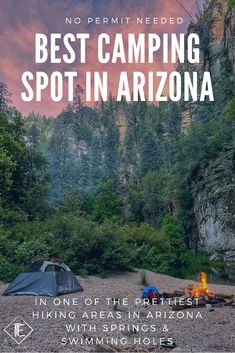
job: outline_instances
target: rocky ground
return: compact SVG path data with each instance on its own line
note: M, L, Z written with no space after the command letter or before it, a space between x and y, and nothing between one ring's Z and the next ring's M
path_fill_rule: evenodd
M57 298L41 297L44 301L41 306L34 302L40 298L30 296L6 297L0 296L0 352L68 352L107 351L104 346L112 344L113 350L117 349L137 351L145 351L149 350L171 352L171 349L160 347L160 338L172 339L176 345L174 352L235 352L235 312L234 307L215 307L213 311L208 311L205 307L183 310L180 315L175 312L171 318L171 308L168 304L145 307L140 304L136 304L136 298L140 297L142 270L135 273L125 273L111 276L105 279L92 276L85 278L78 278L84 289L83 293L78 293L61 296ZM164 275L158 275L149 271L145 271L148 284L156 285L161 292L168 291L181 290L194 281L183 280ZM17 315L21 317L33 328L33 332L19 345L12 340L3 330ZM231 294L235 295L235 286L210 285L210 289L217 293ZM129 305L120 304L114 309L111 299L109 306L107 298L124 299ZM66 328L68 324L73 325L75 332L68 332ZM7 286L1 283L0 292L2 293ZM85 334L91 339L89 345L85 338ZM99 301L95 306L94 299L99 297ZM134 311L140 318L133 318ZM97 338L102 341L100 346L97 342ZM193 317L187 317L190 313Z

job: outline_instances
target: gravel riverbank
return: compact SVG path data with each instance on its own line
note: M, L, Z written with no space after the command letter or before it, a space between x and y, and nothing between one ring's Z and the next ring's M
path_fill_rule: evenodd
M102 346L111 344L115 347L123 347L123 351L132 345L132 351L143 351L151 348L155 351L165 351L160 346L160 338L172 339L176 345L176 351L195 352L235 352L235 307L215 307L213 311L209 311L204 307L185 310L180 311L180 317L177 311L172 314L171 307L167 304L148 307L147 308L136 302L140 296L140 291L143 287L141 283L141 269L137 272L112 275L105 279L92 276L85 278L78 278L85 291L77 293L61 296L57 298L40 297L43 301L39 304L39 297L23 296L0 297L0 352L75 352L102 351L96 339L101 340ZM171 277L166 275L159 275L149 271L145 271L148 284L156 285L160 291L172 292L176 290L180 290L195 282ZM32 333L19 345L4 332L4 328L17 316L25 320L33 329ZM235 286L210 285L210 289L217 293L235 295ZM120 303L114 310L112 298L120 299ZM1 294L8 285L0 284ZM9 329L13 334L13 326ZM90 342L84 338L86 334ZM167 353L172 350L166 349Z

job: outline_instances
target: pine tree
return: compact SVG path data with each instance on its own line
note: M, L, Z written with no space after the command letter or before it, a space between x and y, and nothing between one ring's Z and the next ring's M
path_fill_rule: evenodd
M29 130L28 134L29 142L31 146L33 149L37 149L39 142L39 140L40 132L38 127L37 124L34 123Z
M150 170L156 170L159 166L160 162L159 161L159 148L156 137L155 137L150 133L147 132L142 138L141 140L140 147L140 154L141 172L143 176L146 173Z
M4 82L0 82L0 112L6 112L8 110L9 106L11 103L11 98L10 100L11 94L8 90L7 84Z
M78 84L77 86L76 84L75 91L74 100L72 106L73 108L73 112L74 110L75 114L78 114L80 112L83 105L82 95L84 94L85 90Z
M83 98L82 100L82 95L83 95L85 91L82 86L80 86L79 84L75 86L74 93L73 102L67 104L67 105L64 111L67 112L72 112L76 114L78 114L81 110L84 105Z
M102 147L100 138L96 135L93 138L91 148L91 160L90 179L91 185L94 187L102 178L103 173L102 172Z
M89 187L89 175L90 163L88 154L83 153L81 156L79 172L79 185L82 191L85 193L88 191Z
M107 179L111 179L115 177L118 163L118 156L119 136L117 127L114 122L110 122L107 128L104 138L104 160L105 178Z
M75 176L74 175L74 170L75 168L74 161L71 155L70 147L67 133L64 131L52 137L50 145L50 153L49 158L50 168L52 175L52 181L51 186L50 197L55 199L63 197L65 191L71 188L74 183Z

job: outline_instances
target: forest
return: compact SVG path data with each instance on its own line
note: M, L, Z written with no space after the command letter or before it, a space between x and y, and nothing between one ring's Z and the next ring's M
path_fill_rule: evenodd
M82 100L82 89L77 87L74 105L68 105L58 118L42 117L33 113L24 119L9 103L10 94L5 83L1 83L0 167L1 269L1 280L10 280L34 258L50 255L63 258L76 273L105 275L111 271L132 270L136 268L145 268L161 273L188 275L209 261L207 254L198 248L193 210L194 196L207 180L203 173L213 160L221 164L232 163L233 169L227 170L228 178L232 176L234 165L235 101L233 80L224 82L223 78L230 69L229 64L221 75L222 85L219 79L215 88L216 103L206 101L196 109L194 118L185 132L181 132L181 122L178 104L166 101L158 106L140 101L131 103L117 102L111 97L107 103L102 102L93 109L85 106ZM121 136L121 131L116 122L118 112L126 115L125 136Z
M195 28L205 34L201 39L201 50L204 54L204 61L209 60L213 76L214 103L208 99L190 107L190 118L185 125L181 116L187 116L188 105L184 102L161 101L159 105L140 100L133 102L117 101L110 94L109 101L96 103L93 108L86 106L83 96L85 90L80 86L75 86L73 103L67 105L58 117L42 116L33 112L25 117L12 106L11 95L5 82L0 82L0 260L0 280L9 281L35 258L50 256L62 258L76 274L84 275L95 274L105 276L110 272L130 270L141 268L183 277L190 277L207 266L212 259L222 259L223 251L210 250L200 233L199 218L203 206L207 211L215 208L223 219L223 229L235 230L234 209L235 131L235 97L233 68L226 49L222 47L220 53L220 69L216 71L216 66L207 48L211 41L205 26L208 22L207 12L198 21ZM185 71L185 67L178 66L178 72ZM233 239L224 231L224 238ZM229 6L234 7L234 1L229 0ZM226 248L227 254L232 249Z

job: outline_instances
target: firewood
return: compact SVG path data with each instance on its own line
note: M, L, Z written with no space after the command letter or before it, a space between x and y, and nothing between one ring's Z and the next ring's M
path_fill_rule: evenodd
M233 299L231 300L225 301L227 302L223 305L226 306L235 306L235 300Z
M185 305L180 305L180 304L176 302L176 303L169 305L171 306L173 310L182 310L187 309L204 306L205 305L208 303L212 304L212 305L217 307L222 306L234 306L235 304L235 299L233 295L220 294L216 294L212 297L204 298L200 298L197 304L196 301L192 301L192 305L185 303Z
M172 292L163 292L162 295L164 298L168 298L181 297L184 295L184 291L176 291Z
M171 306L173 310L178 310L176 311L187 309L203 306L206 304L206 300L203 298L201 299L199 299L196 303L195 299L192 303L192 305L191 305L187 303L185 303L184 305L178 304L180 303L176 303L169 305Z
M215 297L219 298L228 299L232 299L230 300L234 299L234 295L230 295L221 293L217 293L216 292Z

